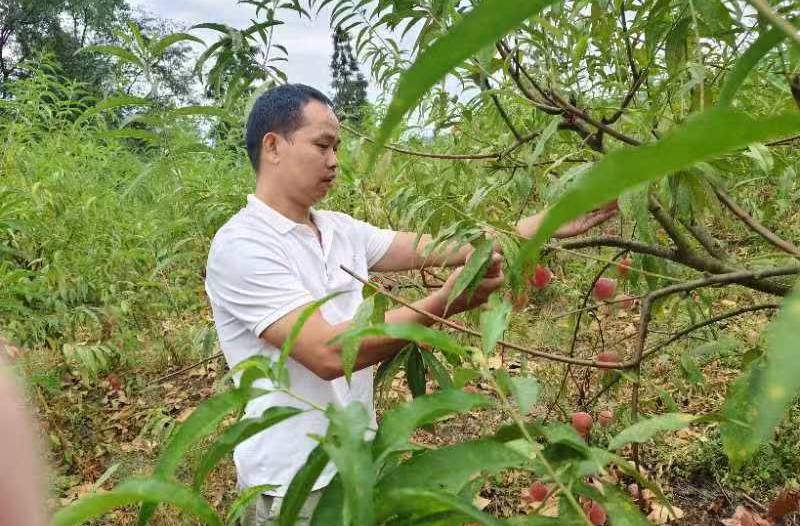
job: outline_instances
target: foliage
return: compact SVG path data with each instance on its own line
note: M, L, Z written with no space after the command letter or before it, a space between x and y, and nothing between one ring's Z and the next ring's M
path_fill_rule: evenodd
M720 310L722 305L748 307L790 293L796 269L797 214L796 149L790 148L800 125L787 80L797 74L800 54L742 3L725 1L539 2L416 0L402 1L312 0L281 5L305 16L308 10L331 8L333 25L355 35L355 52L372 66L372 79L394 97L384 119L366 112L361 130L381 143L396 127L406 143L368 152L361 137L346 133L340 152L341 176L325 205L387 227L434 234L436 243L475 243L477 256L462 271L457 290L469 290L484 273L495 240L515 278L482 312L462 317L460 322L480 326L479 337L458 331L380 322L388 302L380 295L369 296L341 339L349 377L362 337L387 336L412 342L378 370L378 388L390 387L402 367L413 398L387 410L373 437L363 405L311 407L331 420L328 431L289 488L281 523L290 523L326 463L332 460L339 474L324 491L313 524L539 524L549 520L535 515L498 517L477 508L472 500L490 478L511 471L549 483L559 522L588 523L581 501L593 500L603 506L614 524L643 524L646 520L616 484L635 481L669 507L660 490L630 462L662 435L717 421L729 464L741 467L767 443L786 414L797 412L796 293L767 328L766 346L739 355L737 347L690 348L685 358L664 349L681 330L718 339L711 324L756 310ZM196 38L190 33L148 38L135 23L127 25L116 41L87 49L110 56L120 70L144 76L146 87L139 98L117 88L101 97L48 60L21 65L27 75L11 83L0 112L4 149L0 164L0 304L2 329L26 346L59 355L58 375L73 375L85 384L115 368L133 366L145 348L154 348L168 365L181 364L197 347L210 356L213 345L201 274L210 237L240 207L253 182L238 135L250 97L282 77L272 32L281 11L268 2L255 2L264 16L247 29L234 29L212 22L199 26L221 33L195 64L214 105L174 105L175 98L160 98L158 70L168 49ZM77 524L117 506L142 501L141 524L159 502L173 504L212 525L223 522L199 492L207 475L237 442L296 413L295 408L274 408L257 419L231 422L226 418L261 393L250 386L266 376L283 392L292 393L283 364L293 345L290 340L276 363L254 358L239 365L240 384L205 401L171 433L151 476L122 482L111 493L91 495L58 512L56 524ZM513 371L501 367L502 338L530 336L535 308L514 312L504 293L538 302L542 296L586 307L594 278L611 272L623 253L633 256L625 291L642 299L636 331L618 371L593 371L598 352L606 350L602 323L614 323L591 306L600 344L581 333L581 310L534 326L550 344L529 353L543 360L572 361L554 383L555 366ZM433 422L482 409L500 415L503 427L433 449L416 443L413 433ZM569 219L620 194L620 228L600 236L564 242L548 240ZM745 372L732 383L724 406L689 411L678 408L672 393L700 400L706 365L714 361ZM572 409L596 412L598 400L634 393L629 407L617 407L613 434L595 427L586 440L552 415ZM523 277L537 263L561 267L553 291L535 293ZM537 236L525 246L513 230L521 216L553 204ZM179 468L202 438L213 442L185 483ZM689 386L665 386L653 377L680 362ZM416 279L399 275L396 289L413 299L427 291ZM776 2L773 15L793 20L797 6ZM654 344L648 331L655 325L668 331L666 339ZM464 392L463 386L478 380L490 396ZM240 512L250 493L230 507L229 522ZM459 96L451 97L447 83L460 85Z

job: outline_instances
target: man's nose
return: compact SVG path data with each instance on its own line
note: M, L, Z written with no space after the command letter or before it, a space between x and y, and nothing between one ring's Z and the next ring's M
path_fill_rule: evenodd
M338 162L337 153L334 151L332 149L328 156L327 161L327 166L332 169L333 169L337 168L338 164Z

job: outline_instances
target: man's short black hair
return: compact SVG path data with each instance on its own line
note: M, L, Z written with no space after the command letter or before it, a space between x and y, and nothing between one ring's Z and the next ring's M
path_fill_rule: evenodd
M263 138L267 133L272 132L288 137L302 125L302 110L306 103L312 100L316 100L333 108L331 100L319 90L304 84L287 84L271 88L258 97L249 114L246 130L246 144L250 161L254 169L258 169Z

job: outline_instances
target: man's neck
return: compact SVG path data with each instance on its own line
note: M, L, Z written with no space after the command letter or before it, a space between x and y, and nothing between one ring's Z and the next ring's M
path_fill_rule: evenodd
M272 188L267 184L259 180L256 185L255 196L268 206L294 222L311 226L313 225L310 214L310 207L299 204L293 201L277 189Z

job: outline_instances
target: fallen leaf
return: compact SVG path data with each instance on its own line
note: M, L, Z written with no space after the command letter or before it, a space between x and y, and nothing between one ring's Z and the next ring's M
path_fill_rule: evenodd
M657 502L653 501L651 504L651 511L647 517L653 524L660 525L666 524L669 521L681 519L685 514L683 510L675 506L671 506L672 513L670 513L670 508Z
M779 520L791 512L800 510L800 490L785 490L778 495L770 506L767 515L771 520Z
M773 526L772 522L765 519L756 513L742 506L738 506L732 518L720 520L726 526Z
M491 500L483 497L477 494L473 500L473 505L478 509L482 510L486 508L491 502Z

